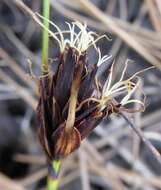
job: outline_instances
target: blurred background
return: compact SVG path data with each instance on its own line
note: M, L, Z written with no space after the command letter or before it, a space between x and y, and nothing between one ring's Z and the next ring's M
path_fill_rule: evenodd
M37 77L40 73L41 53L41 29L25 11L19 6L20 0L0 0L0 190L45 190L46 178L47 173L45 157L38 140L37 135L37 124L35 114L35 108L37 104L37 92L36 81L31 78L29 69L28 58L32 63L32 71ZM132 114L135 126L141 129L154 146L161 152L161 0L55 0L51 0L51 20L59 26L62 30L67 28L66 21L71 22L77 20L87 23L89 29L95 31L100 35L105 34L112 39L111 41L101 40L97 43L101 48L102 54L112 55L112 59L109 62L115 59L116 66L115 71L115 79L120 74L120 70L124 67L125 60L129 59L129 65L127 71L127 76L135 72L154 65L156 69L152 69L146 72L141 76L142 82L141 88L147 96L146 112ZM80 149L67 158L63 163L61 173L60 190L157 190L161 189L161 166L146 146L140 140L136 134L130 128L123 118L114 115L108 118L97 127L87 140L84 141ZM42 1L38 0L24 0L23 2L35 12L42 13ZM50 58L52 63L58 57L59 50L55 42L51 39L50 46ZM90 50L89 56L90 62L95 62L97 58ZM136 98L141 99L141 93L136 93Z

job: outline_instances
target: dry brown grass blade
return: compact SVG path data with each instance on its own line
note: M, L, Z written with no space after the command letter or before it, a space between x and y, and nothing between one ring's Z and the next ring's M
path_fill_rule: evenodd
M43 29L44 27L44 25L43 24L37 15L26 5L24 5L26 4L22 2L24 1L18 0L13 0L13 4L14 3L22 10L30 16L37 24L38 25L42 27ZM49 34L51 34L53 33L48 30Z
M155 32L131 23L125 21L118 18L107 15L106 16L114 22L117 23L118 26L127 31L131 33L132 37L134 35L139 37L143 40L144 39L149 40L152 42L158 42L159 38L158 34ZM54 1L51 1L51 5L61 14L70 19L74 20L78 20L82 22L86 21L88 25L92 27L97 29L98 30L106 31L107 32L111 31L112 32L109 27L108 27L103 23L99 23L101 22L92 19L86 16L84 16L78 13L73 10L63 6L60 2L57 2L55 5ZM159 47L161 47L160 45Z
M130 36L135 39L143 46L154 56L161 60L161 54L159 53L161 48L160 42L159 44L158 41L161 41L159 38L158 34L156 32L146 29L135 24L132 24L123 20L107 15L105 16L109 17L112 20L117 23L119 27L120 27L132 35ZM52 5L54 9L64 16L73 20L79 20L80 22L84 22L84 19L88 25L89 26L96 29L96 30L101 31L108 32L112 32L106 25L90 18L86 16L84 16L73 10L71 8L70 4L68 4L68 7L66 7L58 1L56 4L52 1L51 0L51 5ZM115 49L112 53L113 57L115 57L117 52L117 47L119 47L122 43L120 38L118 38L119 44ZM110 51L109 54L111 53Z
M158 10L155 5L155 1L151 0L146 0L147 7L148 7L151 20L153 25L159 34L161 39L161 23L160 18L161 18L159 14L157 13L159 13Z
M118 190L124 190L124 186L121 181L116 174L109 172L108 171L106 165L105 167L105 163L102 165L101 165L96 161L94 157L90 157L88 154L88 166L89 170L93 171L98 175L102 177L102 178L108 185L109 186L113 189Z
M117 176L109 173L108 172L106 169L106 165L104 157L100 154L96 148L87 140L86 139L84 146L84 150L87 152L86 155L89 163L87 165L88 168L91 163L91 167L95 170L97 170L98 175L102 176L103 180L105 180L105 182L116 190L122 190L124 189L122 184L120 180L119 180ZM99 168L104 168L104 172L103 170L99 170ZM108 179L107 177L108 175Z
M101 162L103 163L97 162L96 158L95 160L96 156L88 154L89 162L89 170L90 170L96 173L106 179L110 179L109 177L115 176L115 177L123 180L130 183L135 184L138 182L140 185L140 181L143 184L148 185L152 185L160 189L161 185L160 177L153 176L147 177L133 171L126 170L118 167L107 167L103 164L105 164L103 160L105 158L101 157L101 158L103 162ZM93 147L95 150L95 155L99 156L99 152Z
M95 17L102 22L114 33L118 36L124 41L131 47L141 55L148 61L152 64L161 69L161 65L159 60L157 58L150 54L150 52L135 39L128 34L128 32L127 32L120 27L119 27L117 23L112 20L108 19L110 18L108 17L94 5L89 1L87 0L79 0L79 1L83 6L85 9L86 10L87 10ZM38 17L34 14L35 13L21 1L19 0L13 0L17 5L18 6L26 12L41 26L42 26L42 24Z
M70 183L80 176L80 173L77 169L76 171L74 171L64 177L61 178L60 182L60 186L58 187L64 187L68 184Z
M8 75L5 74L5 71L4 73L1 69L0 72L0 76L1 80L10 85L14 88L15 88L16 91L21 98L29 105L35 110L37 105L37 101L28 91L28 90L21 86L16 82Z
M98 174L106 177L107 179L109 175L114 175L123 180L132 184L141 183L141 187L143 185L151 185L158 188L161 188L161 182L160 177L151 176L149 177L142 176L141 174L131 171L127 170L117 167L106 167L106 169L103 167L98 167L96 164L94 165L95 164L91 165L89 169L90 169L94 172L98 173Z
M106 169L110 171L108 172L112 172L119 176L120 178L127 181L127 182L130 181L132 183L140 182L144 184L147 184L152 185L158 188L161 188L161 181L160 177L153 176L151 177L147 177L143 176L136 172L127 170L117 167L113 168L110 168Z
M132 142L133 146L132 144L133 148L132 147L133 158L134 162L139 159L140 143L140 139L136 133L134 131L133 133L133 144ZM140 128L141 124L141 114L143 113L139 112L136 112L134 115L134 120L136 128ZM139 88L140 89L137 93L136 91L134 95L136 99L141 100L142 98L142 93L141 93L143 90L143 84L142 80L140 80L141 82ZM139 105L137 104L135 104L135 108L133 108L137 110L139 109Z
M154 0L156 3L159 10L161 16L161 1L159 0Z
M7 37L10 41L23 56L24 54L24 58L25 57L32 60L32 62L38 65L39 63L38 57L26 47L26 45L19 39L18 38L14 33L8 26L2 26L4 25L0 26L0 31L2 31Z
M87 160L86 153L83 148L83 146L82 146L79 151L79 156L80 170L82 185L82 190L91 190L89 179L89 176L87 166Z
M117 35L118 36L132 48L142 56L149 62L153 65L160 69L161 71L161 64L159 60L155 57L151 55L149 51L139 43L138 42L137 40L132 38L127 32L119 27L116 23L111 20L100 10L92 3L88 0L79 0L80 3L86 11L88 13L89 13L97 19L101 21L103 23L109 28L113 31L113 33Z
M161 45L157 42L161 41L158 34L154 31L149 30L145 28L135 24L132 24L123 20L107 15L105 16L108 17L112 20L118 24L118 26L127 32L130 33L131 37L135 39L143 46L154 56L161 60L161 55L160 53ZM106 25L90 18L86 16L84 16L73 10L72 11L71 7L69 3L68 7L63 6L61 3L57 2L56 4L52 1L51 0L51 5L61 14L68 18L73 19L71 20L76 20L76 19L82 22L86 21L87 24L93 28L94 28L99 31L110 32L112 32ZM115 58L116 55L115 52L117 52L117 48L116 47L116 51L112 52L112 54ZM121 41L120 37L118 40Z
M10 67L10 68L23 82L36 91L35 88L36 90L34 83L33 85L33 81L29 75L27 75L25 71L10 57L5 50L0 47L0 59L4 59L6 61L6 65Z
M132 121L127 114L123 113L120 113L121 116L123 116L123 118L127 121L130 126L136 133L140 138L143 143L145 143L145 145L149 148L153 155L160 164L161 164L161 154L159 152L152 144L144 135L140 129L141 128L136 128Z
M21 154L16 154L13 159L15 161L21 163L33 164L38 165L42 165L46 164L46 160L44 156L31 155Z
M150 114L146 114L148 115L142 117L140 122L140 126L138 127L142 128L149 127L149 126L153 126L154 122L159 122L160 124L160 120L161 110L158 110ZM125 127L125 128L122 129L122 128L119 129L109 136L111 137L109 138L118 139L122 136L122 134L126 136L126 135L130 135L131 131L129 127ZM106 145L107 144L109 144L109 140L106 136L102 138L95 143L95 147L99 149L100 148Z
M0 189L3 190L28 190L25 188L20 184L19 183L12 180L7 177L1 173L0 174Z
M29 175L25 178L24 178L20 181L19 182L24 186L29 186L36 183L38 181L46 176L47 176L47 168L43 168L41 169L36 172Z

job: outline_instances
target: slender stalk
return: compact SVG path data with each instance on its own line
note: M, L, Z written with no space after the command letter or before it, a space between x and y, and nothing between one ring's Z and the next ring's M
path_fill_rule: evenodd
M59 176L61 162L59 161L61 160L54 160L50 163L48 163L48 173L47 186L47 190L56 190L58 189L59 181L58 174Z
M48 20L50 19L50 0L43 0L43 17L47 19L44 19L44 24L45 28L43 29L42 44L42 66L41 64L42 73L44 74L48 73L48 59L49 41L49 32L45 29L49 29L49 24ZM60 169L60 161L58 160L52 160L52 162L48 163L48 169L47 186L47 190L57 190L59 182L58 176Z
M47 71L48 71L48 57L49 41L49 34L47 30L45 29L43 29L42 44L42 67L41 65L42 71L43 73ZM49 20L50 14L50 0L43 0L43 17L47 19L44 19L44 24L45 28L49 29L49 22L46 20Z
M140 129L135 127L135 125L134 125L132 120L128 117L128 114L122 113L120 113L121 117L122 115L123 117L128 123L133 130L134 130L141 140L149 149L158 162L161 164L161 155L160 153L152 144L145 136Z

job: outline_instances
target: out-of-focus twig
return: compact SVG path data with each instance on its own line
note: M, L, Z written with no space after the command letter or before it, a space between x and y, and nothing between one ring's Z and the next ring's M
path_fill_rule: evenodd
M139 128L136 128L132 121L128 116L127 114L121 113L121 114L125 120L129 123L130 126L136 133L140 138L142 142L143 141L151 151L154 156L161 165L161 156L158 150L152 145L150 141L146 139L146 138Z
M141 55L149 62L157 67L161 70L161 64L159 60L155 57L151 55L147 49L139 43L138 42L137 40L133 38L125 31L119 27L116 23L111 20L100 10L93 4L88 0L79 0L79 1L84 8L89 13L102 22L108 27L118 36L123 40L131 47Z
M82 189L84 190L88 190L92 189L90 188L89 175L88 177L87 162L86 153L83 149L83 146L82 146L79 151L80 166L80 170L82 182Z
M16 91L21 98L29 105L35 110L37 105L37 100L30 94L28 90L27 90L23 87L21 86L16 82L8 75L6 75L1 69L0 72L0 79L6 83L10 85L14 88L15 88Z
M161 39L161 15L157 14L159 13L157 7L155 5L155 1L151 0L146 0L146 1L149 11L150 16L152 23L160 36Z
M28 177L21 179L23 180L18 181L24 186L28 186L34 184L38 181L46 176L47 176L47 168L43 168L39 170L34 173L31 173L33 174L26 176Z
M10 189L19 190L28 190L22 186L22 185L17 182L15 182L7 177L1 173L0 174L0 189L7 190L12 190Z
M29 155L21 154L17 154L12 158L17 162L31 164L42 165L46 163L45 158L46 157L41 156Z
M27 75L25 71L10 57L5 50L0 47L0 59L4 59L6 63L7 67L8 65L12 71L26 84L30 87L32 88L30 89L34 89L36 93L36 88L33 82L33 81L29 75Z
M17 38L13 32L8 26L3 25L1 26L0 27L0 31L4 33L11 42L17 49L17 51L18 49L20 53L21 51L22 55L23 55L27 58L32 60L32 62L38 65L39 63L38 57L29 50L21 40Z

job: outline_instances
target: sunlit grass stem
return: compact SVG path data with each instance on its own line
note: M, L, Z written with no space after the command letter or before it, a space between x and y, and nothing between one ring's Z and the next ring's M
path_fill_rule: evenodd
M58 190L59 181L59 177L58 176L60 171L60 167L61 163L60 160L53 160L52 163L49 164L48 172L49 172L47 180L47 190Z
M43 0L43 16L45 19L43 20L44 26L45 26L43 30L42 43L42 61L41 66L42 72L43 74L48 72L48 65L49 47L49 24L48 20L50 19L50 0ZM50 165L51 168L50 169L48 174L47 183L47 190L57 190L59 182L58 176L60 168L60 161L58 160L53 160Z

